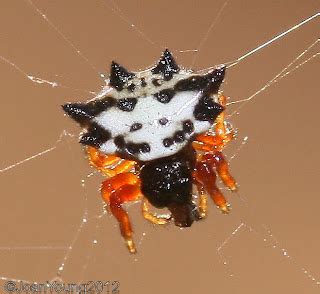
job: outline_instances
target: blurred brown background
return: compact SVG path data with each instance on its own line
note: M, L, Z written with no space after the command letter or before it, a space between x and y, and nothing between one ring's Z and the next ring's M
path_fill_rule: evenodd
M119 280L121 293L307 293L320 293L319 184L319 59L315 58L257 96L229 120L238 131L238 139L229 144L226 153L230 159L236 153L231 162L232 171L240 186L240 195L235 195L225 192L233 207L231 215L224 216L211 204L208 218L183 231L174 226L155 227L143 220L138 203L128 208L135 231L135 238L139 253L134 256L128 254L120 236L117 223L114 218L103 213L103 206L98 190L102 177L98 174L88 177L92 171L85 160L77 139L79 128L69 119L64 117L59 105L69 101L83 101L94 96L88 91L98 91L104 83L98 73L108 73L110 61L114 59L131 70L141 70L155 63L165 46L172 50L179 64L189 67L195 57L194 69L198 70L233 60L304 19L319 11L319 1L230 1L203 43L203 38L225 2L220 0L160 1L96 0L43 1L0 0L0 23L1 127L0 145L1 151L0 170L50 148L46 153L0 173L1 195L0 275L2 284L11 279L42 283L56 278L58 273L63 281L77 283L93 280ZM264 85L319 37L319 17L305 26L239 63L228 71L224 92L234 101L248 97ZM31 82L24 74L59 83L59 87ZM298 64L319 51L318 43ZM202 43L198 53L181 51L197 48ZM246 135L248 140L241 150L237 151ZM59 137L65 131L75 136L64 136L56 143ZM241 104L237 104L229 108L230 113Z

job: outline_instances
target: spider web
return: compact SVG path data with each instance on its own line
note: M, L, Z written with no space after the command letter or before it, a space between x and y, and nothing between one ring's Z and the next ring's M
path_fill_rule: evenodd
M19 281L43 283L56 280L63 282L81 283L93 280L120 281L120 293L161 293L165 291L180 293L208 292L208 289L230 293L239 288L245 293L266 293L280 289L294 293L316 293L319 289L320 281L318 269L319 259L316 249L319 245L316 235L319 221L316 217L316 185L309 185L316 180L317 155L316 120L317 89L315 65L319 65L318 13L316 2L309 1L304 7L291 3L290 16L283 4L270 3L258 4L253 1L201 1L201 5L194 10L194 1L185 1L185 12L180 6L168 2L152 3L107 0L58 2L27 0L10 2L2 17L0 55L3 86L2 111L1 161L0 172L2 196L1 222L3 227L0 243L1 266L0 275L2 282ZM85 100L94 96L104 84L103 79L113 58L130 69L137 70L151 66L166 46L172 50L179 63L202 71L210 65L225 63L230 67L223 91L230 96L228 118L238 132L238 137L226 150L233 173L241 186L238 196L224 191L233 208L232 213L227 217L218 213L211 203L208 218L196 224L189 230L179 230L172 225L165 227L154 227L141 219L139 204L128 206L139 254L134 257L128 254L122 242L115 219L105 212L97 190L103 177L90 169L77 142L79 129L63 116L60 105L68 101Z

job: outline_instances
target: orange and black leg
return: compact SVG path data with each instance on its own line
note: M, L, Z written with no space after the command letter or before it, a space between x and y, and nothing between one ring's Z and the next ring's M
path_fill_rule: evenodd
M121 233L130 252L135 254L136 250L133 240L133 232L129 217L127 213L122 206L122 204L127 202L134 201L138 200L141 196L140 187L140 179L135 174L129 173L121 173L111 178L106 180L102 183L101 190L101 194L104 201L106 202L107 206L119 222L120 228Z

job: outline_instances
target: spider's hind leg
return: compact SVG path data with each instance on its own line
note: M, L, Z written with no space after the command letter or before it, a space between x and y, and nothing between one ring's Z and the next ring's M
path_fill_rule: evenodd
M131 173L122 173L106 180L102 183L101 190L101 194L103 199L107 204L107 206L118 221L120 226L120 230L128 248L131 253L135 253L136 249L132 238L133 232L129 218L128 214L122 206L122 204L130 201L134 201L138 200L141 196L140 187L140 182L139 178L135 175Z
M199 218L202 219L206 217L207 215L207 195L204 186L198 181L194 178L194 184L196 185L198 192L199 201L198 202L198 206Z
M127 247L131 253L135 253L136 249L132 237L133 232L129 218L128 213L123 209L122 204L126 202L138 200L141 196L140 187L140 181L137 175L130 172L136 163L134 161L124 160L116 156L101 154L96 148L89 146L87 149L88 158L91 166L95 167L98 170L104 175L110 177L102 183L101 190L102 199L107 203L106 208L109 208L113 215L115 216L119 223L121 233L125 240Z
M167 224L170 220L171 219L171 215L159 215L155 213L151 213L149 210L149 204L148 200L144 198L142 201L142 213L144 218L154 224L161 225Z

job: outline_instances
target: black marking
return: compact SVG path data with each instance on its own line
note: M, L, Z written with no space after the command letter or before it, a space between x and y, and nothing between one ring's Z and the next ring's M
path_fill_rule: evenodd
M88 124L91 119L92 119L100 113L115 105L116 104L116 100L114 98L110 97L106 97L101 99L87 102L88 103L68 103L64 105L62 105L63 110L72 118L77 122L84 126Z
M122 135L119 135L115 137L114 140L115 145L120 149L123 149L126 145L124 138Z
M129 159L137 159L133 157L135 156L134 155L141 153L145 153L150 152L151 149L149 144L145 142L140 143L126 142L125 141L124 136L120 135L114 138L114 142L118 149L117 152L121 157Z
M140 152L145 153L150 152L151 149L149 144L147 143L141 143L140 146Z
M127 87L128 91L133 92L134 92L134 91L136 87L137 86L133 83L131 84Z
M135 74L127 71L125 68L116 63L117 62L112 61L111 66L110 81L110 85L118 91L119 91L123 90L124 86L127 82L135 77Z
M155 74L162 74L164 78L165 81L168 81L172 79L173 75L174 74L179 72L181 70L180 69L176 63L172 55L168 49L166 49L163 53L156 67L151 70L152 73Z
M192 76L186 79L185 79L178 81L174 87L174 90L179 91L198 91L202 90L203 91L207 94L213 94L217 93L225 75L225 71L226 67L224 66L219 68L218 68L209 73L205 75L199 76Z
M133 124L132 124L130 128L130 132L133 132L138 130L142 128L142 124L140 123L135 123Z
M188 134L192 133L194 130L194 126L191 120L187 120L183 122L183 131Z
M137 144L130 142L131 143L127 143L125 147L125 149L129 154L133 155L137 153L139 153L139 147L141 147Z
M137 102L137 99L135 98L126 98L122 99L119 99L117 105L117 107L123 111L127 111L128 112L133 111L134 108Z
M80 143L85 145L92 146L98 148L104 143L110 139L111 137L111 133L95 123L92 123L89 128L87 132L81 136Z
M141 78L141 85L142 87L146 87L147 85L146 80L145 82L145 78Z
M151 149L149 144L145 142L141 143L136 143L131 142L127 143L125 147L125 151L131 155L133 155L139 153L145 153L150 152Z
M175 133L173 137L174 142L177 143L181 143L185 140L185 136L183 131L179 131L175 132Z
M130 142L126 143L125 144L124 149L123 147L121 151L120 149L120 153L126 155L124 156L129 158L140 153L146 153L150 152L151 149L149 144L145 142L141 143L137 143Z
M165 89L159 92L154 94L154 96L159 102L164 103L169 103L175 94L175 91L171 89Z
M208 121L213 123L217 116L224 110L223 106L213 101L213 99L209 96L205 96L201 97L198 103L195 107L194 111L194 115L197 120L204 121Z
M162 118L158 120L158 121L160 125L164 125L168 124L169 120L165 117Z
M173 145L174 144L174 140L171 138L166 138L163 140L163 144L165 147L169 147Z
M158 79L152 79L152 81L153 85L157 87L161 86L161 84Z

